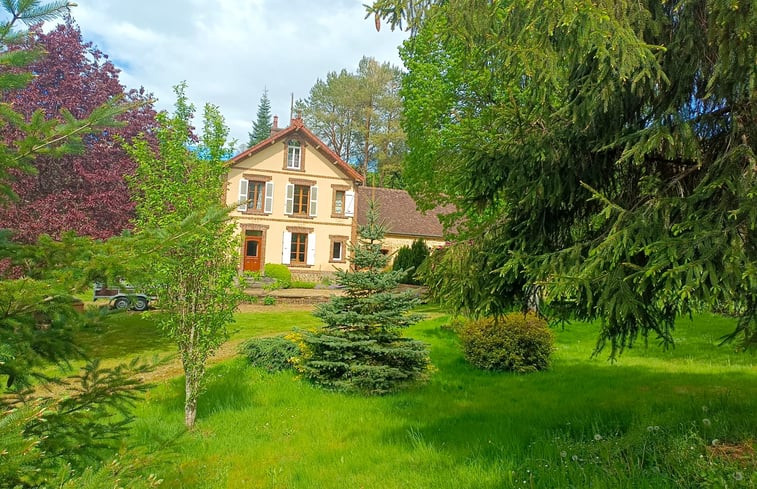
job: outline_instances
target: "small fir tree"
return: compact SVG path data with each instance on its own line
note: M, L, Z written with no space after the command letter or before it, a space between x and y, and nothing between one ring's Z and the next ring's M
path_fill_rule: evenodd
M270 136L272 125L271 105L267 89L265 89L259 103L256 119L253 123L253 127L252 132L248 133L249 137L248 148L264 140Z
M326 324L316 332L301 332L302 356L297 359L297 368L306 377L317 384L333 390L361 392L367 394L384 394L424 378L429 366L428 348L424 343L411 339L402 337L401 330L419 321L420 316L408 312L420 302L412 292L398 293L393 291L404 276L405 271L385 271L389 257L381 253L381 243L386 229L379 224L377 206L371 201L367 214L367 224L359 228L360 241L352 249L353 271L336 271L337 281L347 291L344 296L333 297L330 302L318 307L314 314Z

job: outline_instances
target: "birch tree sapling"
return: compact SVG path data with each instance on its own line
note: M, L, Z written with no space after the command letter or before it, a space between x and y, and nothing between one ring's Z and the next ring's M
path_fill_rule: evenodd
M195 425L198 395L201 391L207 358L228 338L227 326L233 319L233 313L240 298L240 291L235 287L236 263L234 248L234 227L228 215L228 209L221 206L226 170L223 159L231 150L226 141L228 130L217 107L207 104L204 109L202 134L199 138L194 134L191 124L194 111L185 94L186 84L175 86L176 100L173 116L164 112L158 115L159 127L155 135L158 145L154 148L143 136L124 146L139 166L130 182L135 194L138 231L177 224L197 217L197 213L203 214L200 224L174 240L172 245L162 247L155 259L149 266L162 307L160 325L177 346L185 373L185 423L189 429Z

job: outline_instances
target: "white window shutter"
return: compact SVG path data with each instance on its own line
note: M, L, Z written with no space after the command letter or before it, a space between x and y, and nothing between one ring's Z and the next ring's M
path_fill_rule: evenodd
M293 214L294 189L294 184L286 184L286 195L285 210L285 214L289 215Z
M316 241L316 237L314 232L308 234L308 246L306 264L311 266L315 264Z
M311 186L310 189L309 215L314 218L317 214L317 204L318 186Z
M239 187L239 197L237 211L244 211L247 209L248 191L248 181L245 179L241 179Z
M291 232L285 230L283 234L282 259L282 264L287 264L287 265L291 263Z
M273 205L274 185L272 181L268 181L270 182L266 182L265 191L265 197L264 212L267 214L271 214L273 210Z
M355 191L345 191L345 216L354 216L355 198Z

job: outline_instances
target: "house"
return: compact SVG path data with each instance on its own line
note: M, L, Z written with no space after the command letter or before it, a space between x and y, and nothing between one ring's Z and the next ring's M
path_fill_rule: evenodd
M445 245L444 230L438 216L453 211L452 206L446 207L438 207L426 213L421 213L412 197L404 190L370 187L359 187L358 192L358 225L364 225L366 221L366 215L370 200L376 201L381 222L386 228L385 238L382 244L382 253L393 254L400 248L404 246L410 247L415 240L423 239L428 247L433 248Z
M288 265L296 280L318 281L322 276L332 274L335 268L346 270L348 266L348 246L356 237L357 188L363 183L363 177L304 126L302 119L295 117L287 128L278 128L278 118L275 116L270 137L230 159L225 201L228 206L238 205L233 214L238 224L241 250L240 269L246 271L260 271L269 263Z

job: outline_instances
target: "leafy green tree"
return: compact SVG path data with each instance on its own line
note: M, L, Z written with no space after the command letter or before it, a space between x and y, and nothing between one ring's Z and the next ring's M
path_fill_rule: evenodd
M266 87L261 98L258 107L256 119L253 123L253 130L249 135L248 148L268 138L272 127L272 121L271 106L267 88Z
M422 4L380 0L369 9L396 26L401 19L415 32L401 52L409 72L404 81L405 124L410 150L405 175L410 190L428 207L444 199L466 211L472 241L488 258L470 278L476 290L520 292L492 306L499 312L533 296L527 291L540 286L545 302L567 305L576 316L602 319L598 349L610 342L613 356L640 336L654 334L670 345L675 318L706 307L728 304L742 313L736 333L746 346L757 344L757 199L756 186L757 96L757 10L754 3L719 0L562 2L548 5L531 0L489 3L472 0L433 1ZM480 296L457 296L456 303L467 302L475 311Z
M400 123L401 105L399 90L402 73L400 69L388 63L380 63L371 57L362 57L355 74L345 70L328 73L325 81L319 79L311 89L309 97L306 101L300 101L308 127L344 159L354 165L366 178L372 173L378 186L401 184L401 163L406 151L404 133Z
M155 135L158 143L156 148L144 137L124 146L139 166L131 182L136 194L138 230L177 225L201 215L201 224L195 231L176 237L173 245L162 247L148 268L162 305L161 326L177 345L185 373L185 424L190 428L194 426L197 410L197 401L202 385L207 359L228 337L227 326L233 319L233 313L240 298L240 292L235 285L236 265L234 225L221 203L227 170L223 160L229 151L226 141L228 130L217 107L207 104L204 110L202 135L198 137L192 133L191 122L195 108L187 101L184 83L175 87L177 98L173 115L162 113L158 115L159 128Z
M381 242L386 231L378 222L379 217L375 203L371 202L367 215L367 223L359 229L360 241L352 250L354 271L336 271L337 283L344 287L346 295L333 297L329 303L319 306L314 314L326 324L316 332L301 332L302 357L297 362L297 369L311 381L329 389L360 392L367 394L384 394L422 379L426 376L430 362L426 345L418 341L403 337L402 330L418 321L421 317L408 311L420 302L412 292L397 293L393 291L404 275L405 271L384 271L389 257L381 253Z

